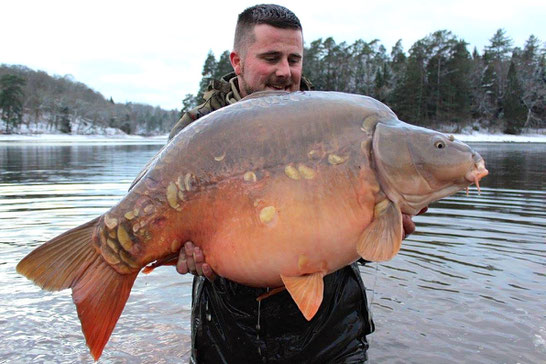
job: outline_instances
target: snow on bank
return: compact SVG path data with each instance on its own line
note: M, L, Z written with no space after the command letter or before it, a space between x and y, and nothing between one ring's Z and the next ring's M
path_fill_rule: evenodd
M109 136L101 135L79 135L57 134L40 134L32 135L10 134L0 134L0 143L9 143L10 145L14 143L21 144L30 144L34 143L43 144L166 144L169 135L154 136L147 137L121 134Z
M453 134L454 137L459 140L465 142L476 142L507 143L546 143L546 135L538 134L513 135L503 134L489 134L475 132L471 134Z
M165 135L148 137L129 135L115 135L111 136L99 135L77 135L55 134L22 135L18 134L0 134L0 143L17 143L64 144L125 144L165 144L169 136ZM471 134L453 134L455 138L464 142L481 142L504 143L508 142L513 143L546 143L546 135L538 134L517 135L497 134L488 134L475 132Z

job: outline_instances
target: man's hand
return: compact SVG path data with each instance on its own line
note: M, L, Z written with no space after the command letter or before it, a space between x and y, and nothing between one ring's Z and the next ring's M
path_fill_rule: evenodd
M412 220L412 216L404 214L402 215L403 233L404 233L403 238L404 239L415 231L415 224ZM428 207L424 207L424 208L420 210L416 215L420 215L424 213L428 210Z
M216 275L213 271L211 267L205 262L205 258L201 249L193 244L190 240L184 244L184 245L180 251L176 269L180 274L184 274L189 273L200 276L206 277L209 281L213 281L216 277Z

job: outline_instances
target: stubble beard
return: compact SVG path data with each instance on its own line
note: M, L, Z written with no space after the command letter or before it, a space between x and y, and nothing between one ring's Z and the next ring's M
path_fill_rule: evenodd
M263 89L257 89L250 86L246 83L244 75L245 75L245 69L244 64L241 64L241 69L239 85L240 90L245 92L246 96L250 95L255 92L261 91L265 91L267 87L272 87L276 89L282 89L278 91L280 91L292 86L292 78L280 77L280 78L273 75L268 78L265 83Z

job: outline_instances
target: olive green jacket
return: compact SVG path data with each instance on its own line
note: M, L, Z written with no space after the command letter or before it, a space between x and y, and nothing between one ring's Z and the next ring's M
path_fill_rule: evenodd
M198 106L185 113L179 120L172 129L169 136L169 140L173 138L176 134L192 122L209 113L236 102L240 100L241 98L239 91L237 76L233 72L224 76L219 80L211 80L203 96L204 102ZM312 86L308 80L302 77L300 85L300 90L304 91L311 90Z

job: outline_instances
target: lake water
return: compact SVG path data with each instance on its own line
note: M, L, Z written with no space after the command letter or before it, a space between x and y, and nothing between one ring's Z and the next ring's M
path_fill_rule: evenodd
M544 169L546 165L546 144L473 144L474 148L483 156L491 174L482 181L482 192L480 196L474 187L467 196L462 192L432 205L427 214L416 217L417 231L404 242L401 252L390 262L363 266L361 270L368 292L377 331L369 337L371 344L369 355L371 363L546 363L546 181ZM33 248L68 229L92 219L112 206L125 194L132 180L144 165L160 148L162 144L130 145L66 145L1 143L0 151L0 363L66 363L71 362L92 363L69 291L51 293L43 291L15 272L16 263ZM127 305L101 358L101 363L175 363L188 361L190 346L191 277L178 275L172 267L164 267L137 279Z

